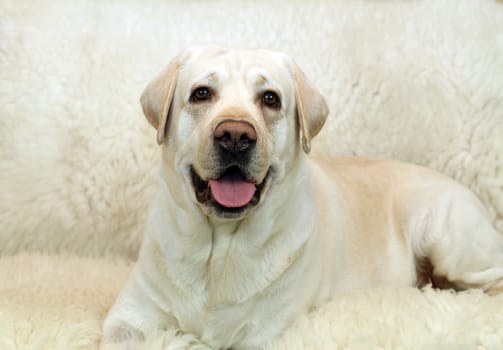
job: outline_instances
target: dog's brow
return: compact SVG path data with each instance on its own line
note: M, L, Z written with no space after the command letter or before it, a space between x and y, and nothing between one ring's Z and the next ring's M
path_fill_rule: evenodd
M272 90L276 92L281 98L282 94L282 90L277 82L273 80L268 78L267 76L262 73L259 73L255 79L254 86L257 91Z
M259 73L255 79L253 84L257 90L261 90L265 87L272 86L276 86L276 84L264 75L265 74Z
M199 85L202 83L204 83L212 85L217 83L219 79L218 80L218 76L217 72L206 72L195 79L193 85Z
M261 74L260 73L256 79L255 85L259 86L260 85L264 85L269 81L265 75Z

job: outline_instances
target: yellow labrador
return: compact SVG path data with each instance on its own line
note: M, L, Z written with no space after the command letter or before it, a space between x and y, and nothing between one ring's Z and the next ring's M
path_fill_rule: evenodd
M481 203L466 188L439 174L421 167L396 162L355 158L315 159L307 156L311 140L322 128L328 113L324 99L289 57L281 53L263 50L236 50L214 47L188 49L173 60L164 72L146 87L141 99L144 113L157 132L157 142L162 145L161 188L151 210L140 255L129 282L120 295L105 321L102 348L134 349L146 332L173 328L179 331L168 349L257 349L284 331L296 317L340 291L375 286L415 286L427 280L445 280L457 288L481 288L491 293L503 289L503 240L493 228Z

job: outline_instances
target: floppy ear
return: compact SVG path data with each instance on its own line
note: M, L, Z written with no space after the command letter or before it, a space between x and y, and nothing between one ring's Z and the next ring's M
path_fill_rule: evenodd
M175 90L178 72L181 65L181 60L179 55L176 58L172 60L165 70L156 78L147 85L141 96L140 100L144 114L149 122L157 131L157 142L160 146L165 141L167 130L167 125L170 112L170 108L173 96Z
M309 153L311 148L311 141L319 132L323 126L327 118L329 110L324 98L321 94L307 79L305 75L295 63L293 63L293 69L292 73L295 84L295 93L297 116L300 128L302 144L302 147L305 153Z

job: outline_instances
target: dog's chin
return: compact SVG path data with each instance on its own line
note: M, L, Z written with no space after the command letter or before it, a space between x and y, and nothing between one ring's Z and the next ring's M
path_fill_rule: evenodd
M255 190L248 201L242 205L227 205L221 201L219 202L212 191L210 183L211 179L202 179L192 166L190 168L191 180L196 199L203 211L209 216L215 217L220 219L237 220L241 219L248 215L260 202L265 190L269 177L269 170L264 178L259 184L254 181ZM243 172L237 167L233 166L226 169L214 178L222 178L233 173L237 173L244 178Z

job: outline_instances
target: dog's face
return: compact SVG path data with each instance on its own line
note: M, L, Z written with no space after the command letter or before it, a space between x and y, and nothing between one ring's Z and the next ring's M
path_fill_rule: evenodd
M328 112L324 99L306 80L303 74L284 53L262 50L236 50L213 47L200 47L187 50L174 59L163 73L147 86L141 100L144 112L148 120L158 131L158 143L165 143L164 161L170 175L183 178L172 190L188 192L190 198L197 203L206 215L231 220L241 219L266 199L268 190L283 178L289 167L293 166L302 146L305 152L309 151L310 141L320 130L327 116Z

